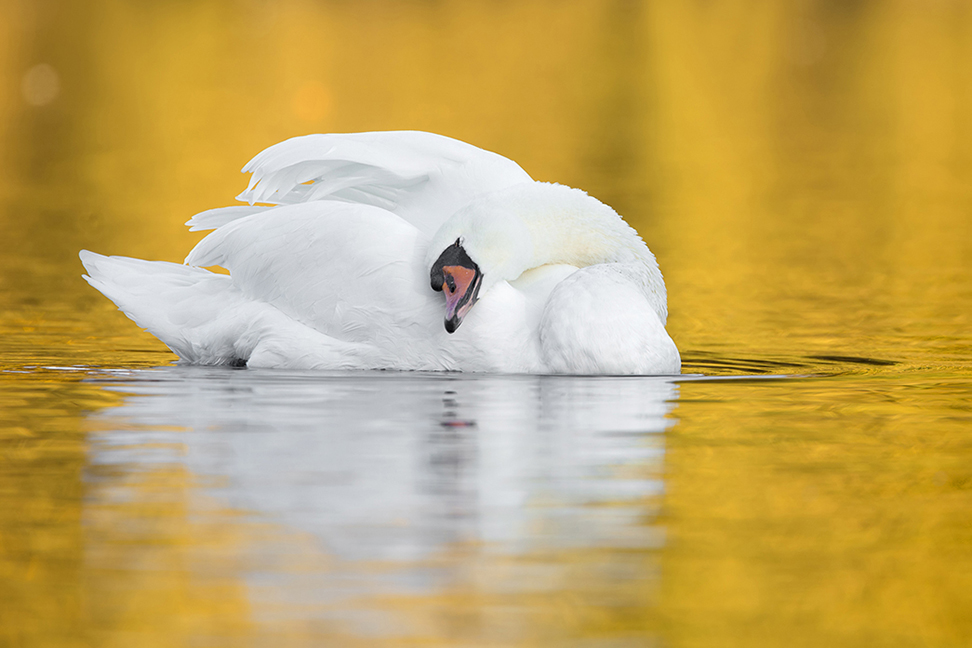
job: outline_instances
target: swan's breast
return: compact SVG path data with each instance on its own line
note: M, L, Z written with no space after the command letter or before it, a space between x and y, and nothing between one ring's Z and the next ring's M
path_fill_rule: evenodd
M463 371L507 373L536 373L542 365L536 332L541 310L522 292L505 281L501 281L484 294L469 313L463 324L447 342L447 348L454 350L456 368Z

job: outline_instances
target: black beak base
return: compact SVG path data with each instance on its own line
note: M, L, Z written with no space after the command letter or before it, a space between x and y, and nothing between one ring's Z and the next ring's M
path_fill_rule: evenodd
M459 238L454 243L444 250L433 264L430 271L430 284L432 289L437 292L442 292L445 279L443 268L447 266L462 266L473 270L479 272L478 266L468 255L462 247Z
M432 289L442 293L444 285L448 282L447 301L447 315L452 314L444 322L446 331L451 334L455 332L461 324L463 316L477 300L482 278L482 274L478 266L468 255L461 245L461 241L457 239L455 243L446 248L433 264L430 270L430 284ZM458 276L464 273L457 273L457 266L471 271L471 280L461 293L456 293Z

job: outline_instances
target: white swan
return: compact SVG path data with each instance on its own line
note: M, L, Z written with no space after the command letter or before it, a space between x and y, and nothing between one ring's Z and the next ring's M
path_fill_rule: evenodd
M250 204L201 212L187 222L192 231L214 229L189 253L184 265L81 252L87 280L136 323L158 337L186 363L290 368L436 370L525 373L624 374L671 374L680 372L680 356L666 329L666 288L654 257L640 237L612 209L577 189L534 181L515 162L453 139L424 132L378 132L305 136L282 142L258 154L242 171L253 173L248 188L237 198ZM210 273L208 266L223 266L230 275Z

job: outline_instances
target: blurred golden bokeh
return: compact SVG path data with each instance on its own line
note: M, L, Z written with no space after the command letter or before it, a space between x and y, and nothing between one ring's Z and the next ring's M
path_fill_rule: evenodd
M79 279L78 249L179 262L199 238L182 224L197 211L230 204L246 182L237 170L266 145L304 133L418 128L456 137L514 159L535 178L580 187L614 207L640 231L659 260L669 288L670 331L686 358L686 371L753 373L763 364L792 363L794 373L817 372L828 357L879 359L853 375L768 386L683 383L676 427L667 437L664 512L670 542L661 553L661 592L632 595L646 615L608 614L565 596L530 603L536 628L521 645L543 645L544 629L568 622L591 641L656 634L671 646L960 646L972 644L972 562L969 413L972 326L972 3L957 1L649 1L209 0L190 2L0 0L0 331L3 369L40 365L153 366L174 358ZM14 469L0 471L0 639L12 645L188 645L202 634L254 646L285 636L295 646L331 637L339 645L386 645L297 624L258 628L240 582L193 580L192 559L203 545L228 555L268 536L295 543L294 554L325 571L327 559L285 529L192 523L190 513L205 499L190 473L122 475L135 499L124 506L85 506L97 487L80 480L88 449L85 412L113 406L120 396L73 378L43 373L26 380L4 373L0 440ZM498 603L464 590L433 600L384 601L418 619L429 645L484 645L462 632L469 618L487 619ZM141 517L158 526L154 571L111 571L125 553L124 524ZM599 558L582 552L561 556L565 569L583 570ZM178 495L158 509L140 509L162 489ZM92 555L92 547L116 547L118 555Z

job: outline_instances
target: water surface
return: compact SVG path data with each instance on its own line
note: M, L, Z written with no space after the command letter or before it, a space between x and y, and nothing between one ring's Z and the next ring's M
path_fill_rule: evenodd
M972 645L972 237L972 14L963 2L644 3L320 2L74 3L0 0L0 470L0 644L16 646L954 646ZM196 211L229 204L246 180L235 171L264 146L306 132L420 128L455 136L515 158L533 177L580 186L625 214L657 256L669 287L670 332L684 355L686 376L649 378L478 376L388 373L322 374L184 367L79 279L78 249L179 261L199 238L181 225Z

